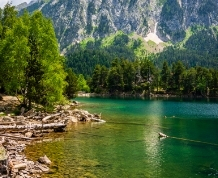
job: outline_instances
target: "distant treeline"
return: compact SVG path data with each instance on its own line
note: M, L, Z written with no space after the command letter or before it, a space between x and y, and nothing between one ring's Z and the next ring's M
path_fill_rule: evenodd
M131 62L127 60L117 59L113 60L110 67L108 68L103 65L96 65L92 75L87 81L91 92L97 93L101 93L120 94L124 92L130 94L142 94L159 93L164 94L164 93L180 95L205 96L218 96L218 70L213 69L209 69L204 67L199 66L188 68L180 61L174 62L170 65L165 61L160 69L155 67L154 63L146 58L144 59L138 60Z

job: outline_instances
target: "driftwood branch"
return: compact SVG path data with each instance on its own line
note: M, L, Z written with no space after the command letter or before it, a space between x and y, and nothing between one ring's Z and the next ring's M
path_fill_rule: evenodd
M48 120L54 117L61 115L61 113L57 113L57 114L50 115L43 118L42 121L44 123Z
M0 136L8 137L21 139L32 140L31 138L19 136L15 136L4 134L0 134Z
M0 125L0 130L3 129L33 129L37 130L38 129L46 129L61 128L65 128L66 126L66 124L60 123L51 123L49 124L34 124L18 125Z

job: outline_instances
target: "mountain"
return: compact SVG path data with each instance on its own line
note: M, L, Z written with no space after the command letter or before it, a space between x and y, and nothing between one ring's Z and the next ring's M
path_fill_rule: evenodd
M16 6L16 10L20 11L21 10L27 7L28 5L28 3L24 2Z
M170 41L174 43L183 40L186 36L186 30L191 27L197 25L208 27L218 25L218 1L210 0L130 0L37 0L26 6L27 10L31 12L38 9L42 11L45 16L52 19L53 21L57 37L62 51L66 50L70 45L78 43L84 39L92 37L96 39L103 38L120 30L127 34L134 33L145 38L150 33L155 32L155 38L158 36L164 42Z

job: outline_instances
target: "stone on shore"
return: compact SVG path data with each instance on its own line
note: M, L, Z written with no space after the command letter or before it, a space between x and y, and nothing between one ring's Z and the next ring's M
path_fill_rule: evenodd
M51 162L47 156L45 155L44 157L40 157L38 160L39 162L43 164L50 165L51 163Z

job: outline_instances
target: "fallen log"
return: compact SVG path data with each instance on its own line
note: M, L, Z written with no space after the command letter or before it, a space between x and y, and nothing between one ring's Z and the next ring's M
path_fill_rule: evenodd
M16 122L1 122L0 125L14 125L12 124L21 125L25 125L25 123L23 122L18 121Z
M42 121L43 122L45 123L46 121L54 117L61 115L61 113L57 113L57 114L50 115L43 118Z
M10 135L4 134L0 134L0 136L8 137L13 138L24 139L29 140L33 140L31 138L19 136Z
M48 129L61 128L65 128L66 126L66 124L60 123L51 123L49 124L34 124L18 125L0 125L0 130L7 129L33 129L37 130L42 129Z

